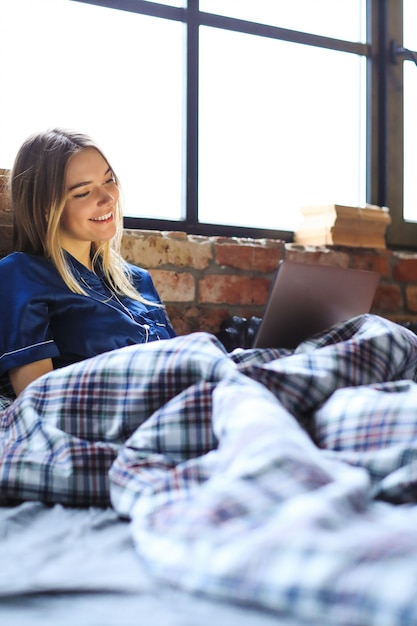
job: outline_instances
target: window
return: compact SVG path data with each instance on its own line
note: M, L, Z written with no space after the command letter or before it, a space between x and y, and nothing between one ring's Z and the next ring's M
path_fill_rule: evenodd
M361 0L308 0L257 0L200 0L199 6L202 11L283 28L344 40L366 42L366 35L364 5Z
M0 34L0 47L3 60L3 80L10 88L7 98L3 98L0 128L0 167L10 167L19 144L35 130L58 126L70 127L91 135L102 147L122 181L127 214L176 219L182 218L184 156L182 151L184 128L183 93L183 49L184 25L180 22L64 0L14 0L2 7L2 22Z
M404 218L407 220L417 222L417 191L415 171L417 160L417 66L417 53L407 55L404 64ZM417 37L413 25L417 20L417 4L415 1L405 0L404 5L404 45L407 50L417 50Z
M335 202L355 206L365 202L365 181L361 175L365 169L365 150L363 120L365 108L364 93L361 88L365 68L364 61L357 55L249 34L202 26L200 30L199 184L198 204L200 219L204 222L217 223L226 218L230 224L290 230L297 228L300 206Z
M279 237L290 241L303 205L331 203L362 205L366 202L389 205L394 218L389 233L391 245L417 246L417 196L413 174L417 68L410 58L398 52L403 45L415 49L415 0L337 0L199 0L161 0L12 0L2 7L0 46L4 84L11 85L7 98L3 98L0 125L0 167L10 167L15 153L23 138L36 130L52 126L69 126L92 135L108 155L124 186L126 225L130 227L185 230L191 233Z
M379 154L379 168L370 174L370 180L379 181L379 189L372 189L380 204L385 203L391 210L392 223L388 232L388 241L393 246L417 249L417 197L414 174L416 129L415 107L417 103L417 67L413 61L416 57L417 40L413 30L413 21L416 16L415 2L411 0L393 0L384 4L380 18L380 32L378 56L380 60L379 75L379 109L376 116L379 120L379 128L373 128L374 136L379 136L379 146L374 142Z

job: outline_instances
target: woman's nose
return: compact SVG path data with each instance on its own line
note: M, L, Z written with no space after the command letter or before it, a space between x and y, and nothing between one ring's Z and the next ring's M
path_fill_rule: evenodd
M99 205L104 205L114 201L115 199L114 195L111 194L108 189L102 188L99 192L99 197L98 201Z

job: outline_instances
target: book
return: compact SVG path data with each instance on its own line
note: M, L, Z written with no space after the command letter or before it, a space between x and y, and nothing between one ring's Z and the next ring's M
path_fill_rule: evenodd
M386 248L385 235L386 229L391 220L388 208L369 205L362 207L353 207L342 205L332 204L320 206L306 206L301 209L302 219L298 228L295 232L294 239L296 243L311 245L341 245L355 247Z

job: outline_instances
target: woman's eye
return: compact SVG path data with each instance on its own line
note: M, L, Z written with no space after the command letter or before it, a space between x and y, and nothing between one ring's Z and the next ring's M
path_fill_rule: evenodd
M87 196L89 192L87 191L79 194L74 195L74 198L83 198Z
M114 177L112 176L104 182L106 183L104 184L114 183L116 182Z

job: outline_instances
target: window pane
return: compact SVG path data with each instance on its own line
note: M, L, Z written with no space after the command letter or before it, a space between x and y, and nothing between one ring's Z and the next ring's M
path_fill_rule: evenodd
M199 184L199 203L200 221L293 230L299 222L299 207L313 204L336 203L358 206L365 202L364 116L365 104L364 79L365 61L354 55L204 27L201 32Z
M417 221L417 190L415 172L415 166L417 158L417 125L415 112L417 105L417 67L412 61L405 61L404 64L404 212L403 210L404 219L408 221ZM405 0L403 17L404 21L404 46L417 51L417 37L415 29L415 25L417 18L417 8L415 0Z
M100 143L120 178L124 189L126 215L178 218L182 217L183 173L182 137L183 131L183 25L177 22L64 0L14 0L3 4L0 28L0 55L2 59L2 82L10 87L2 101L2 115L0 121L0 167L9 168L20 144L31 132L55 126L71 127L91 135Z
M404 0L403 7L403 26L404 30L403 37L404 45L405 47L413 50L417 50L417 35L416 31L417 9L417 5L416 0Z
M359 0L289 0L200 0L200 10L206 12L267 24L284 28L352 41L366 41L365 24L365 0Z

